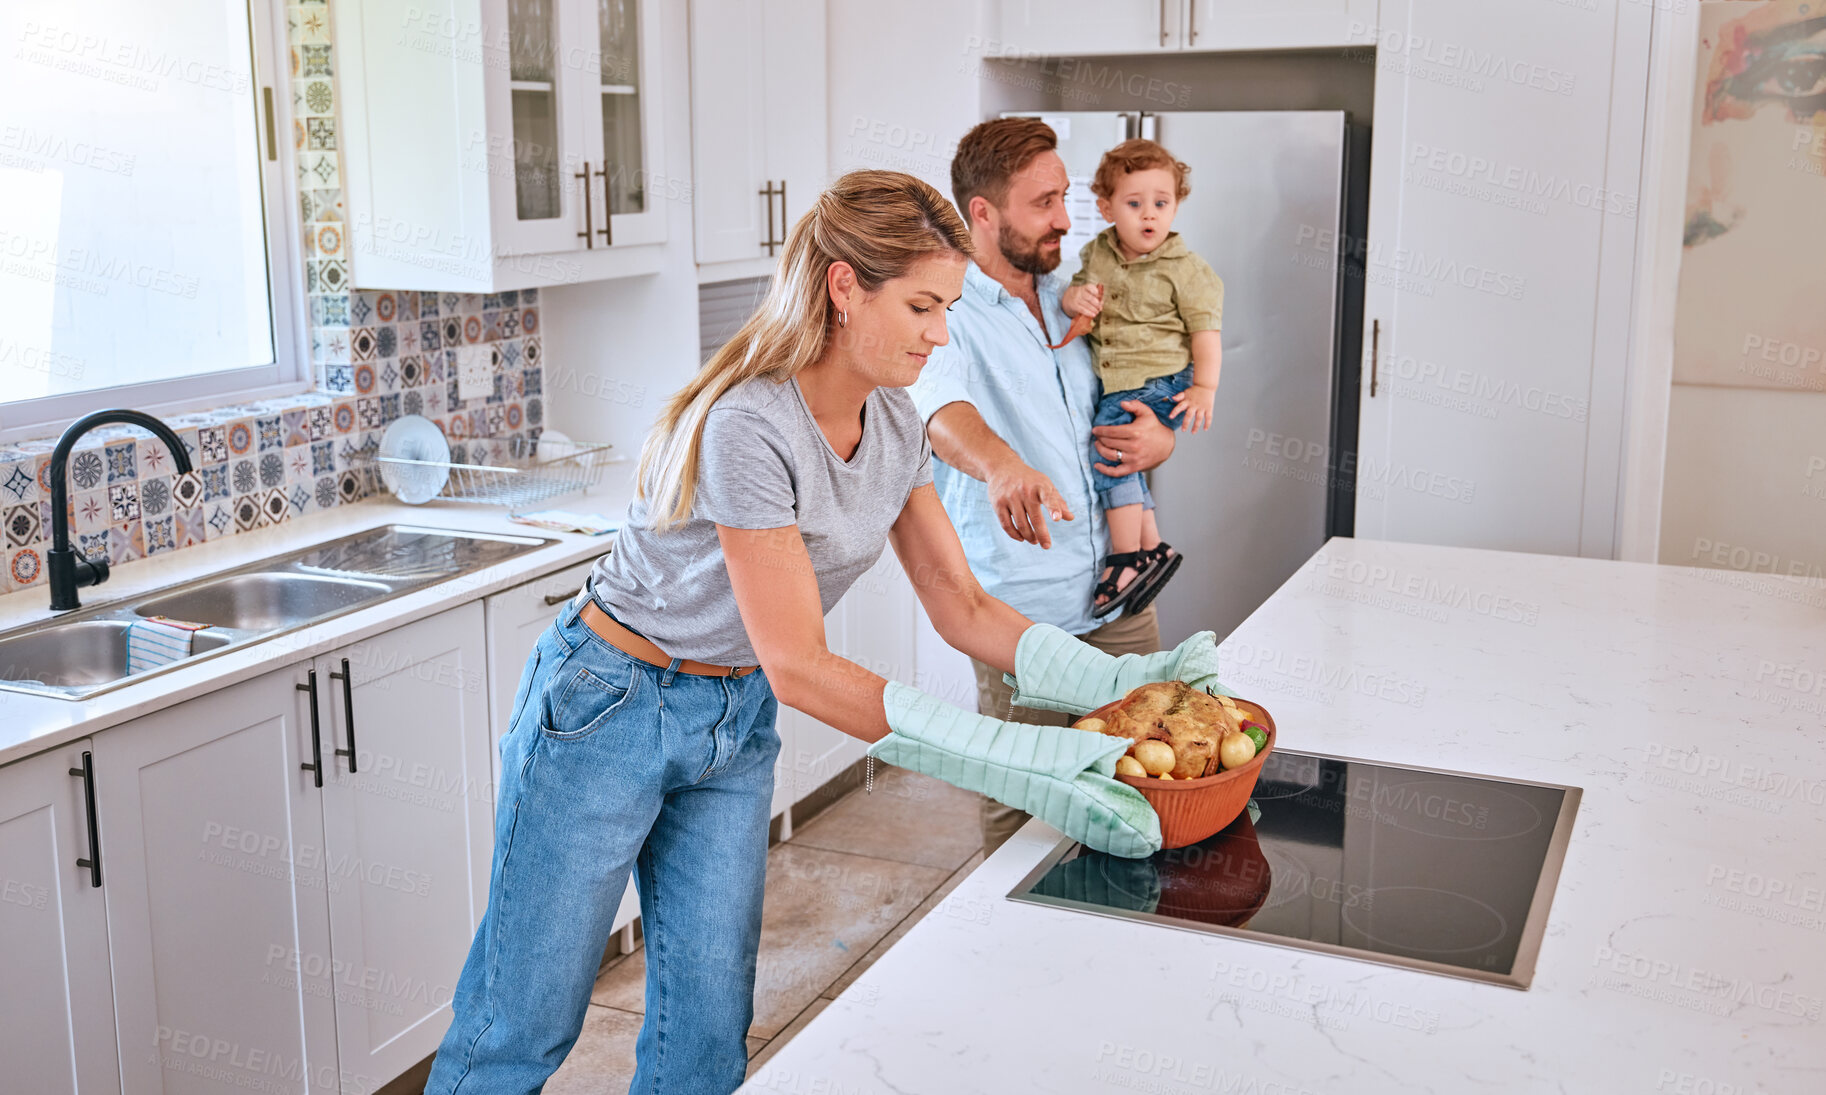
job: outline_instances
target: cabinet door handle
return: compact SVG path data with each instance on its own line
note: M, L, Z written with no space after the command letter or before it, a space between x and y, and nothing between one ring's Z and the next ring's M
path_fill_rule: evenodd
M780 246L784 246L790 226L787 208L787 200L786 179L782 178L779 183L778 193L780 204L779 237L775 242Z
M593 248L595 231L593 227L593 208L590 197L591 172L588 162L584 161L582 165L582 171L574 174L572 178L581 180L582 184L579 192L582 198L585 226L583 230L577 233L578 237L585 239L587 248Z
M356 774L357 768L355 724L352 694L352 676L349 659L341 658L341 672L331 671L329 675L332 680L341 680L348 740L348 749L334 749L334 755L348 757L348 770L350 774Z
M84 780L85 809L88 832L89 858L79 858L75 864L80 868L86 868L91 872L91 887L98 888L102 885L101 862L93 768L92 752L86 750L81 754L82 768L69 768L69 774Z
M596 231L605 237L605 246L613 246L612 229L612 220L613 216L609 182L610 174L607 170L607 163L605 159L602 168L596 174L601 178L602 184L605 218L605 227Z
M1187 16L1188 45L1195 44L1198 34L1196 27L1196 12L1198 0L1190 0L1186 8Z
M763 197L766 207L767 225L765 237L762 242L762 246L766 247L769 256L774 255L775 241L775 225L773 197L775 192L773 181L769 179L765 188L756 192Z
M1163 47L1167 45L1168 39L1167 20L1167 9L1169 0L1161 0L1158 11L1160 34L1160 40L1159 44Z
M1379 339L1380 323L1377 319L1372 321L1371 374L1369 390L1370 399L1377 395L1379 360Z
M323 785L317 681L315 669L310 669L307 673L307 683L295 685L296 690L308 692L309 701L312 755L312 762L300 764L301 770L311 771L314 776L314 785L320 789Z
M565 603L571 600L575 597L575 593L559 593L557 594L546 594L543 598L545 605L553 607Z

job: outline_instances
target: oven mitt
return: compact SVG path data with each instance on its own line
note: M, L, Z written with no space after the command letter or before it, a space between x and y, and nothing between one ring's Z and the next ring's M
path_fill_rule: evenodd
M1068 836L1096 850L1130 858L1146 857L1161 849L1159 818L1140 792L1113 779L1115 761L1132 743L1126 739L1064 727L1045 727L1003 721L965 711L892 680L884 690L884 707L892 732L868 748L869 756L938 778L960 788L981 793L1044 820Z
M1109 655L1051 624L1034 624L1023 633L1017 644L1014 675L1003 677L1014 690L1012 705L1082 714L1124 697L1131 689L1147 683L1177 680L1209 692L1229 694L1217 680L1218 656L1214 632L1198 632L1170 651L1147 654Z

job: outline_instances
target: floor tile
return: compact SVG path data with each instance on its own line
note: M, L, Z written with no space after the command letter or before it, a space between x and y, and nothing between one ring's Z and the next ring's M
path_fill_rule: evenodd
M909 931L919 921L931 912L973 871L983 862L984 857L980 849L917 907L830 985L822 995L827 999L833 999L846 989Z
M746 1075L751 1078L769 1059L803 1030L831 1001L821 997L814 1000L783 1030L766 1044L764 1049L759 1053L751 1056Z
M632 1080L635 1063L634 1046L643 1016L610 1008L592 1006L587 1009L583 1030L564 1062L550 1078L543 1090L549 1095L600 1095L604 1092L624 1092Z
M795 833L790 843L877 858L895 860L953 871L981 848L980 795L955 788L937 779L889 765L878 765L873 792L854 791Z
M949 877L950 871L798 845L796 840L778 845L770 852L755 996L755 1016L750 1035L772 1039L863 954L906 917ZM592 1002L635 1013L644 1007L645 947L599 976Z

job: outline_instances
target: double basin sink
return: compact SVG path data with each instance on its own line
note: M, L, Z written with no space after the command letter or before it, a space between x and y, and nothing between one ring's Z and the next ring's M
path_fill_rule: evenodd
M475 533L389 524L118 603L84 609L0 635L0 688L76 700L141 680L157 672L292 631L444 581L469 574L553 542L544 538ZM128 629L136 620L153 615L208 626L194 632L190 655L162 668L128 673Z

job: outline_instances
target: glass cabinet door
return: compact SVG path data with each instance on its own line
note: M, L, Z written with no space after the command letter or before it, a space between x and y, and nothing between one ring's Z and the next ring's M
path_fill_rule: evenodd
M555 60L557 44L556 0L507 0L512 142L515 212L519 221L556 219L562 214L559 148L559 92Z
M487 159L497 254L530 254L566 251L587 247L584 164L589 157L583 119L594 112L588 95L580 94L579 63L572 60L565 8L578 0L493 0L502 30L491 33L490 86L492 124L506 130L489 133Z
M639 0L596 0L601 62L600 93L604 159L608 167L607 198L611 215L639 214L647 209L642 133Z

